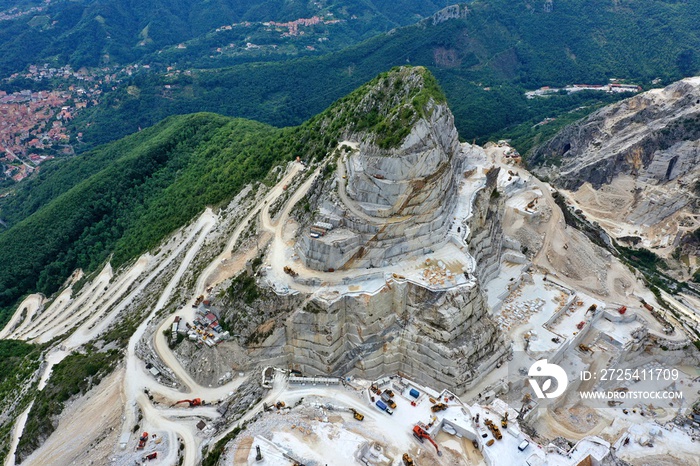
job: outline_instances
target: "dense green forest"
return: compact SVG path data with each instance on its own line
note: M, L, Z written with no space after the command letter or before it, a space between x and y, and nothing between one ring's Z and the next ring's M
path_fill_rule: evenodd
M418 24L397 29L336 53L271 63L252 63L217 69L192 69L189 73L140 75L106 97L100 105L83 114L74 125L84 133L87 146L105 142L153 124L169 115L205 111L253 119L280 127L298 124L380 72L394 66L408 63L430 67L446 94L462 138L483 141L511 128L522 134L518 126L565 114L581 106L595 107L612 99L599 95L586 95L587 98L558 96L547 99L526 99L523 90L576 83L605 83L613 77L647 85L656 78L667 83L698 71L700 58L695 50L700 40L700 5L696 2L667 2L652 0L574 0L557 3L552 13L544 13L540 3L505 0L485 0L471 3L461 10L463 17L438 22L428 19ZM127 93L127 86L135 86L138 92Z
M111 257L112 266L118 267L158 244L164 237L196 216L206 206L218 206L232 199L245 184L264 179L272 166L298 156L308 160L318 160L336 145L342 131L349 128L389 134L395 139L395 130L385 129L381 120L357 117L359 100L382 79L382 95L394 102L393 94L406 93L402 98L413 111L422 112L429 99L444 100L435 79L423 68L414 71L406 68L383 74L342 99L338 103L300 126L281 129L251 121L204 113L171 117L148 129L69 160L49 163L39 178L17 186L12 195L0 202L0 215L7 219L9 228L0 233L0 263L8 265L0 269L0 326L8 320L13 303L30 290L51 295L77 267L91 272ZM422 78L420 88L390 87L387 82L397 83L407 73L419 73ZM388 107L386 115L396 109Z
M280 152L275 144L283 131L272 129L262 124L207 114L198 114L185 117L172 118L144 132L52 168L42 181L38 190L18 189L14 205L8 208L10 218L24 218L0 235L0 263L6 264L0 271L0 307L7 307L27 290L37 290L50 295L77 266L92 271L113 252L115 266L153 246L166 234L194 217L205 205L218 203L234 194L247 182L262 178L273 164L280 160ZM78 170L71 170L84 159L90 161ZM7 315L2 315L0 322L5 322Z
M27 65L48 62L59 66L69 64L75 68L130 63L150 56L161 49L204 36L220 26L245 21L287 21L319 15L333 14L332 18L355 19L343 23L334 28L328 43L339 48L398 26L412 23L438 9L433 0L404 0L392 3L381 0L311 0L294 2L278 0L152 0L145 2L126 0L72 0L68 1L56 1L44 6L43 11L34 11L0 23L0 78L23 70ZM15 0L6 5L3 9L15 6L25 9L34 3Z

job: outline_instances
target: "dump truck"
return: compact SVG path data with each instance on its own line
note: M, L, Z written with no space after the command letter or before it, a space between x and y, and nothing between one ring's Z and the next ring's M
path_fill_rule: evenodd
M355 419L359 421L363 421L364 417L364 415L360 413L353 408L350 408L350 412L352 412Z
M414 466L414 463L411 457L406 453L404 453L402 458L404 466Z
M430 436L420 425L416 425L413 429L413 436L418 439L422 443L424 443L424 439L427 439L436 449L438 456L442 456L442 452L439 449L437 444Z

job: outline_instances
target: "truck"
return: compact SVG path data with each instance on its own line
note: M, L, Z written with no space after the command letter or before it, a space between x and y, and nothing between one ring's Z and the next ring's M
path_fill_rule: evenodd
M382 400L377 400L375 404L380 410L384 411L388 414L393 414L393 410L386 405Z
M381 398L391 409L395 409L396 407L396 403L392 400L388 390L386 390L381 394Z
M143 432L140 438L139 439L139 444L138 442L137 450L142 450L144 449L147 442L148 442L149 436L148 432Z

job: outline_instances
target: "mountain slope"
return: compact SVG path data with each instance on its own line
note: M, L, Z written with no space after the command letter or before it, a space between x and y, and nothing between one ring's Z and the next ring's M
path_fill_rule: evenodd
M10 228L0 233L0 263L9 265L0 269L0 323L7 321L9 307L22 295L36 290L50 296L77 267L89 273L111 256L110 262L116 268L155 246L167 235L192 219L207 206L217 206L232 199L244 185L263 180L273 165L298 157L311 161L322 159L346 131L369 130L387 146L396 145L404 137L399 116L393 114L374 119L371 113L359 115L356 108L357 101L376 78L299 127L279 129L255 122L209 114L200 114L172 117L149 129L77 157L66 163L59 162L47 169L37 189L34 184L20 185L8 202ZM419 107L426 98L444 99L433 77L422 68L424 85L411 94Z
M43 183L53 190L44 198L44 205L0 235L0 261L6 265L0 272L0 307L6 307L30 289L51 294L76 267L92 270L114 252L113 262L118 265L153 246L166 234L189 220L206 205L215 204L234 194L247 182L262 178L279 156L272 150L270 138L276 138L280 132L260 124L212 115L201 114L171 119L132 139L139 139L136 145L131 140L123 144L115 143L86 156L92 158L105 157L109 162L81 181L81 173L70 174L71 165L61 166ZM36 206L32 206L22 211L29 214Z
M41 10L30 10L29 5L15 2L22 14L16 12L0 24L0 78L19 71L30 64L54 60L56 65L70 64L74 67L119 64L132 62L166 46L174 45L205 34L221 26L244 21L291 21L323 14L345 19L354 15L360 19L346 26L341 45L359 40L400 25L408 24L435 11L438 7L430 0L420 0L416 2L402 2L399 6L381 2L349 0L334 0L293 2L278 0L152 0L148 2L135 2L131 0L88 0L62 1L58 0L44 5Z
M670 81L697 70L700 62L693 49L700 40L700 33L695 26L700 19L700 6L694 3L671 3L648 0L615 2L576 0L557 4L553 12L547 14L536 4L524 1L491 0L450 7L415 25L397 29L337 53L282 62L246 64L215 70L209 58L203 56L201 62L186 62L187 73L152 74L135 77L76 123L88 144L101 143L152 124L171 114L205 110L254 119L278 126L298 124L388 67L409 63L429 67L445 91L462 137L467 139L487 137L506 128L526 123L531 126L547 117L553 117L585 105L598 105L605 96L572 95L528 100L523 94L525 89L582 82L605 83L611 78L623 78L643 83L658 78ZM135 86L141 91L137 94L127 92L127 86ZM673 30L669 30L669 18L674 18Z
M607 107L568 127L536 151L531 160L540 175L549 177L555 184L568 190L575 205L622 243L652 249L675 268L678 279L687 280L700 265L697 260L700 226L697 215L700 202L700 77L682 80L662 89L655 89Z

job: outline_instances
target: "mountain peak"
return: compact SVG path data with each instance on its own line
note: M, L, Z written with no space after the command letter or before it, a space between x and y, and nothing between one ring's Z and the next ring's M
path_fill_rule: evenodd
M363 133L363 140L370 140L381 149L389 149L399 147L419 121L430 119L436 106L446 106L446 98L432 74L424 67L400 66L379 75L374 79L342 99L334 109L334 117L347 124L346 131L353 134Z

